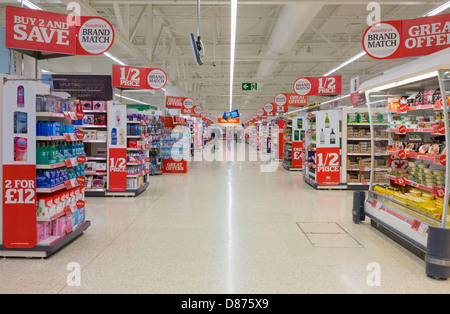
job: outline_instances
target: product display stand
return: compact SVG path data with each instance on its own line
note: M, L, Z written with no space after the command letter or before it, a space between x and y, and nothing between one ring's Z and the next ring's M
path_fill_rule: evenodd
M86 159L83 145L84 133L72 124L72 120L80 118L82 114L77 101L50 95L49 86L41 83L29 81L25 78L14 76L2 75L0 93L2 148L1 160L2 170L3 199L0 214L0 256L9 257L49 257L81 235L90 226L90 222L85 220L84 163ZM45 91L45 95L37 95L37 91Z
M284 169L289 170L292 168L292 135L293 121L293 117L288 117L284 126L283 137L283 161L282 165Z
M411 62L401 67L391 70L383 76L364 83L360 88L365 91L370 117L381 108L389 109L389 156L391 172L388 177L390 184L382 185L376 184L375 134L375 124L370 120L372 150L371 173L371 181L367 198L362 202L363 214L371 219L371 225L387 235L426 261L426 275L435 278L446 279L450 277L450 227L448 211L450 179L449 174L449 122L448 111L450 100L450 55L444 51ZM361 204L354 204L354 209L361 208Z
M127 196L136 197L146 190L149 185L148 176L150 172L149 167L150 160L149 153L150 147L148 127L150 120L145 114L141 113L136 109L127 109L126 105L115 102L108 102L108 133L111 137L108 141L108 188L106 192L106 196Z
M86 183L86 196L102 197L106 195L107 173L106 165L107 157L107 124L107 110L106 101L94 101L81 101L82 108L85 115L82 121L82 127L86 136L84 141L85 145L85 149L88 155L85 165L85 170L87 178Z
M283 162L283 166L286 170L293 171L303 171L303 161L305 154L304 140L306 132L306 116L295 116L288 119L288 124L290 127L286 128L286 143L285 150L286 158L287 162Z
M306 128L305 145L306 155L304 176L305 182L316 189L346 189L347 185L342 181L341 176L343 169L341 166L341 133L340 129L342 110L321 110L308 112L306 122Z

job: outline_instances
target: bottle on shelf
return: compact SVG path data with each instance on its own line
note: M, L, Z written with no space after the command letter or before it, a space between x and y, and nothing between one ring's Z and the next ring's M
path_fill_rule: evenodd
M330 135L330 144L333 145L336 143L336 136L334 132L334 129L332 129Z
M325 124L325 128L330 128L330 121L328 115L328 113L326 113Z
M323 129L321 129L320 136L320 144L324 145L325 143L325 135Z

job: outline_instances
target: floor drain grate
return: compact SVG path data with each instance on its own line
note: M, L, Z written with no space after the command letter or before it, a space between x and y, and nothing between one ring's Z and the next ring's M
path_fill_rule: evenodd
M297 222L298 227L302 232L308 239L313 246L317 248L364 248L364 246L352 236L344 229L338 224L334 222Z

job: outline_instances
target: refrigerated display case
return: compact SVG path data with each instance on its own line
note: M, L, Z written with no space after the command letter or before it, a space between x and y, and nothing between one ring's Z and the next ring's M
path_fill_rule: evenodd
M389 71L382 76L364 83L360 89L366 93L368 111L370 116L380 110L387 110L389 123L387 130L389 141L389 165L388 184L376 184L379 174L376 170L376 124L370 120L371 144L371 170L369 191L367 196L362 202L362 220L366 216L370 218L371 225L407 248L425 261L427 275L434 278L446 279L450 277L450 227L448 214L449 192L448 142L449 136L449 120L448 113L450 94L450 53L445 51L424 57ZM360 222L355 217L354 222Z

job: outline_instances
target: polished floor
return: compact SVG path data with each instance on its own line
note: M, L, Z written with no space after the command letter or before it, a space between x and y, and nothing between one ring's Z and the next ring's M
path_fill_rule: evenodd
M340 293L450 293L450 281L440 281L428 278L425 273L424 262L371 227L368 221L360 224L353 224L351 212L353 197L351 191L317 191L305 184L299 172L289 172L280 167L272 172L262 172L261 163L246 155L248 161L226 158L222 161L192 161L188 174L151 176L149 189L136 198L87 198L87 217L92 224L81 237L48 259L0 258L0 293L189 293L195 294L212 293L269 293L273 294ZM81 271L74 285L71 265L79 265Z

